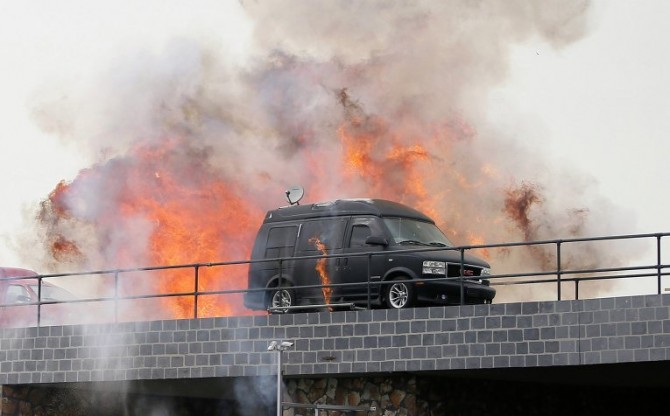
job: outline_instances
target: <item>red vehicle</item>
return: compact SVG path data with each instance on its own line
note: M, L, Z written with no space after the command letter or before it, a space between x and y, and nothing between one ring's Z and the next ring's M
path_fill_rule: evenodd
M39 275L34 271L20 268L0 267L0 327L28 327L37 325L37 309L39 286L38 279L28 278ZM75 298L71 293L60 287L43 280L41 287L41 302L73 300ZM42 305L40 325L58 324L57 319L47 308L60 305Z

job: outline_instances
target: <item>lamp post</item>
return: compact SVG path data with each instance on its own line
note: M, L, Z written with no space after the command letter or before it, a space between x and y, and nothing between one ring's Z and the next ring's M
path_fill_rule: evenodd
M269 351L277 351L277 416L282 416L282 352L287 350L293 345L293 341L272 341L269 345L267 349Z

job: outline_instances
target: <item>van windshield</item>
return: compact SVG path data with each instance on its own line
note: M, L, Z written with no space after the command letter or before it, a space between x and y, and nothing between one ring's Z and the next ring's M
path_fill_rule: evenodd
M396 217L388 217L383 219L391 234L393 243L407 245L423 245L430 246L451 247L453 245L442 232L438 227L431 223L426 222L413 219Z

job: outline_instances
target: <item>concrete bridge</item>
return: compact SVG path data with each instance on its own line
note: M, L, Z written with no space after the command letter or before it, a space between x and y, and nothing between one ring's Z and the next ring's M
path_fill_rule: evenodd
M286 390L290 401L354 404L375 404L377 415L404 413L385 413L384 404L398 412L404 402L391 400L391 394L357 392L359 399L351 399L353 383L340 381L338 389L328 380L385 380L392 383L424 385L424 394L414 390L414 402L430 407L427 380L468 380L457 385L503 383L526 383L525 387L541 385L634 389L637 395L670 388L670 294L594 299L420 308L401 310L367 310L142 322L79 326L54 326L0 330L0 381L4 394L3 415L17 414L19 405L39 407L25 397L27 391L64 388L152 395L190 396L211 399L232 398L233 381L246 380L248 394L260 400L272 386L277 370L277 354L282 354L284 381L294 386ZM293 340L293 347L282 353L267 351L271 340ZM323 389L308 397L305 379L310 386L322 379ZM423 414L416 410L403 414ZM272 393L264 399L272 402Z

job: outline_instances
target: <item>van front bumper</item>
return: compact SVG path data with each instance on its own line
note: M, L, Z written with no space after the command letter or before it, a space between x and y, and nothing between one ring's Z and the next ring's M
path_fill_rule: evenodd
M418 302L430 303L442 305L452 305L461 303L461 284L459 280L442 280L438 281L426 280L420 280L415 283L416 294ZM496 290L488 285L463 280L463 289L465 297L463 304L474 304L491 303L496 294Z

